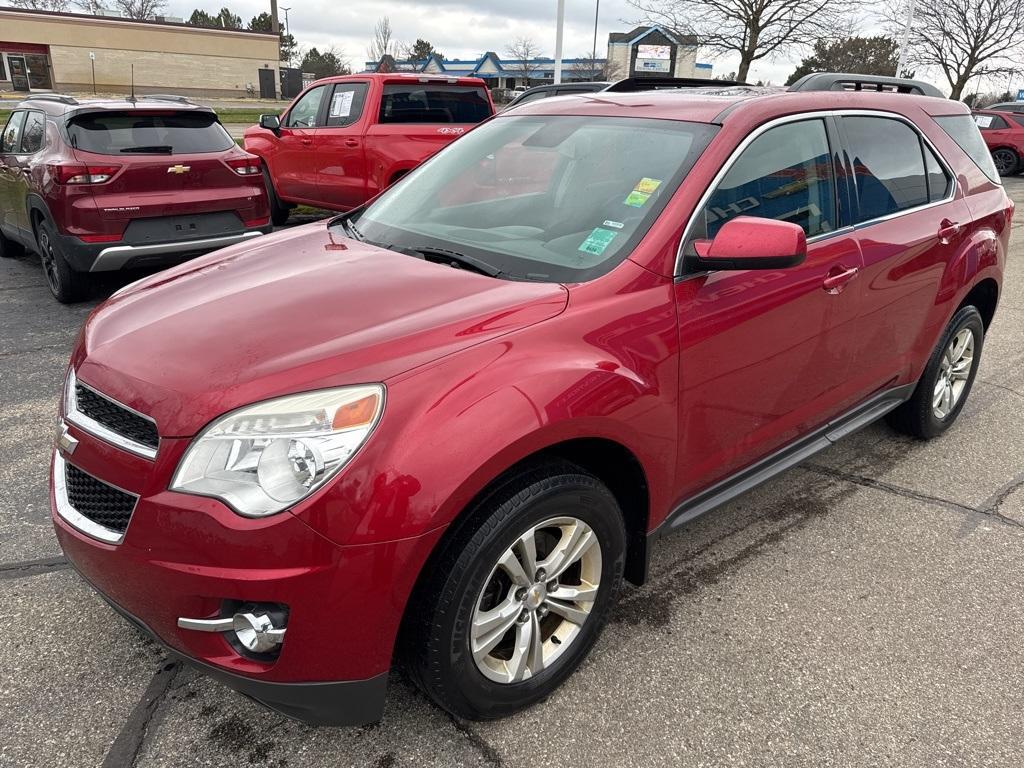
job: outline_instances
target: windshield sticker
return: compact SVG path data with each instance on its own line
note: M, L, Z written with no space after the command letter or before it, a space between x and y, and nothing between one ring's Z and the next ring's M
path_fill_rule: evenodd
M602 255L607 248L618 233L613 231L601 228L595 228L579 247L577 251L588 253L594 255Z
M622 229L624 225L622 222L607 220L603 221L603 226L612 228L617 229Z
M331 103L329 116L333 118L346 118L350 116L353 102L354 92L352 91L334 93Z
M650 194L633 190L623 202L625 205L636 208L642 208L647 202L651 196Z
M661 180L644 177L636 184L633 191L650 195L658 189L662 182Z

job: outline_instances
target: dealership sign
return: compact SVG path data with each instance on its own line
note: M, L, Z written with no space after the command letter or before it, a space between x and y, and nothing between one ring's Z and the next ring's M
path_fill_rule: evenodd
M637 71L643 71L665 73L671 73L671 47L660 45L638 45L637 50L637 55L635 67Z
M1017 97L1017 101L1024 101L1024 89L1020 89L1022 90L1018 90Z

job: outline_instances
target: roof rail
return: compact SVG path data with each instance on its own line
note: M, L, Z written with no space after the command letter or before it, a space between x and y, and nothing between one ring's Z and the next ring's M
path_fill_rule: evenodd
M884 76L841 73L811 73L799 79L788 88L789 91L858 91L891 92L945 98L944 94L931 84L911 79Z
M76 105L80 103L74 98L67 95L51 93L42 93L38 94L34 94L24 97L23 101L50 101L57 102L68 105Z
M631 92L661 89L682 88L716 87L745 86L750 84L744 82L727 80L717 80L704 78L650 77L630 77L616 82L604 89L605 92Z
M148 94L137 97L137 100L148 101L167 101L190 105L195 103L185 96L170 94Z

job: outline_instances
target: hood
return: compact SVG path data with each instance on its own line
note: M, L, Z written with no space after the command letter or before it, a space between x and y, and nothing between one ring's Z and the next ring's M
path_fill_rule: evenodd
M213 418L238 407L284 394L347 384L381 382L422 364L559 314L567 304L567 290L561 285L500 280L411 257L341 237L322 222L263 237L204 256L128 286L94 311L85 324L75 358L79 379L155 420L162 437L191 437Z

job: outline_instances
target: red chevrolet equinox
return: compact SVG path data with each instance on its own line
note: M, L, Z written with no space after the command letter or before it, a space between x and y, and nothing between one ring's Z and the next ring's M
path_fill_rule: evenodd
M16 105L0 133L0 256L11 255L25 247L39 254L47 283L55 298L64 303L86 299L93 275L116 270L167 265L271 231L269 203L262 181L260 160L237 147L212 110L176 96L147 96L126 100L81 100L58 94L37 94Z
M123 289L89 316L71 358L52 469L52 516L61 545L71 563L113 606L182 658L280 712L314 723L355 724L380 718L391 664L400 663L435 702L461 718L497 718L547 697L580 665L607 620L622 578L643 584L651 542L884 415L896 429L924 439L942 435L964 409L999 296L1013 209L967 107L914 82L814 74L784 92L739 87L545 98L499 116L450 145L366 205L332 220L274 234L198 258Z

